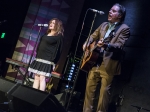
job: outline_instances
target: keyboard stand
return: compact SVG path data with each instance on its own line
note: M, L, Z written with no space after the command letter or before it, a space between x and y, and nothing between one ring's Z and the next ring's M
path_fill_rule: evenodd
M30 79L26 77L26 72L24 76L23 74L20 70L19 68L21 68L19 66L15 66L15 70L16 69L18 73L20 73L23 78L22 84L24 84L24 80L28 86L31 86L30 82L32 81L28 80Z

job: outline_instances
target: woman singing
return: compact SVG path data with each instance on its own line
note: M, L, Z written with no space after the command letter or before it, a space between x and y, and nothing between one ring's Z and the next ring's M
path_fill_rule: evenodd
M54 18L49 21L49 26L46 34L40 38L40 40L39 44L37 48L37 54L35 59L31 64L28 70L29 71L34 73L35 75L34 79L33 88L40 89L38 90L45 91L46 85L46 77L51 77L51 73L53 70L55 66L55 65L59 59L61 51L62 51L63 38L63 34L64 30L62 23L59 19L55 18Z

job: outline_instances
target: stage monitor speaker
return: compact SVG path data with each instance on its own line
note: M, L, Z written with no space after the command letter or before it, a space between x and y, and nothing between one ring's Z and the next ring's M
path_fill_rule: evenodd
M49 93L38 90L24 85L19 86L12 94L13 98L13 107L15 112L66 112L66 110L64 108L59 102L54 95Z
M15 82L4 78L0 78L0 110L8 111L7 110L9 109L10 105L8 103L11 99L12 98L11 95L12 92L15 91L16 87L17 89L18 84Z
M15 84L16 82L8 80L9 79L0 78L0 91L4 92L5 93L9 91Z

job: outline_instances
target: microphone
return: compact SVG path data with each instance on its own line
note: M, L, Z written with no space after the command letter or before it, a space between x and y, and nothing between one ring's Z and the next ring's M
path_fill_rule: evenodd
M35 24L38 26L44 27L48 27L48 24Z
M105 14L103 11L99 11L95 9L92 9L90 8L91 11L98 13L101 15Z

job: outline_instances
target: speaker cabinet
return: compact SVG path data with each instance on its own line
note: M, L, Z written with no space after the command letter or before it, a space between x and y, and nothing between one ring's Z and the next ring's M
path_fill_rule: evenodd
M12 102L13 100L13 108L15 112L35 112L33 111L38 112L66 112L66 110L64 108L59 102L55 96L46 92L41 91L24 85L19 86L12 94L13 98Z
M11 92L13 92L14 91L16 87L16 83L12 81L2 78L0 78L0 110L7 111L9 110L9 104L8 106L9 99L8 98L12 99L11 98L10 96Z
M5 93L9 91L16 83L12 81L2 78L0 78L0 91L4 92Z
M66 112L66 111L62 105L60 103L56 97L52 94L35 89L28 86L22 85L18 83L2 78L0 78L0 111L6 111L23 112Z

